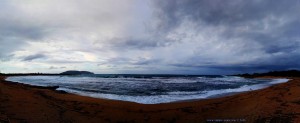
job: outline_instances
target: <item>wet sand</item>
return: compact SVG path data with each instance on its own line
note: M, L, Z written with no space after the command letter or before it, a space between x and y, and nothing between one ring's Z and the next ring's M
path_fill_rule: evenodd
M255 122L291 122L300 123L300 78L291 78L289 82L276 85L263 89L224 97L202 100L197 100L186 102L181 102L161 104L139 104L130 102L91 98L72 94L65 93L53 90L55 88L42 88L16 83L8 82L4 80L5 76L0 76L0 123L5 122L23 122L42 123L63 122L76 122L80 123L87 122L91 123L114 122L121 122L139 123L143 122L164 123L186 122L193 123L217 121L230 121L236 123L238 123L233 121L248 122L250 123Z

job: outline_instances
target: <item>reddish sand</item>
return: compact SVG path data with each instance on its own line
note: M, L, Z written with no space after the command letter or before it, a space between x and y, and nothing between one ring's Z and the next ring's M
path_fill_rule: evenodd
M165 122L169 123L178 122L182 123L183 122L194 123L205 122L215 120L221 120L247 122L251 123L254 122L291 122L300 123L300 78L292 78L292 80L286 83L275 85L265 89L249 92L241 93L236 95L214 99L201 100L188 102L182 102L163 104L156 104L148 105L129 102L90 98L72 94L68 94L48 89L44 89L27 85L8 82L4 80L5 76L0 76L0 123L5 122L31 122L35 123L70 122L78 122L83 123L87 122L91 123L114 122L128 122L132 123L151 122L156 123Z

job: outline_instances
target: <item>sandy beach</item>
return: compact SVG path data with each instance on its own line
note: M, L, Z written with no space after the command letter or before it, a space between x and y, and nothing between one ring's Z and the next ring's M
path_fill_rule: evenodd
M98 99L60 92L52 89L43 88L5 81L5 76L0 76L0 122L26 122L35 123L42 122L46 123L61 122L76 122L80 123L87 122L91 123L108 122L122 122L139 123L143 122L164 123L187 122L191 123L212 122L222 121L227 122L245 122L249 123L258 122L300 122L300 78L293 78L288 82L276 85L263 89L219 98L202 100L195 100L187 102L181 102L162 104L141 104L129 102L103 99Z

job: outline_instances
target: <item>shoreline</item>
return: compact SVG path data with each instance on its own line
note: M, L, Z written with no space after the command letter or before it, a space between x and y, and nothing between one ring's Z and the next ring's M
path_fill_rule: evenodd
M210 95L204 98L200 98L188 99L173 101L157 103L143 103L132 101L126 100L114 99L102 97L96 96L92 96L81 93L70 92L63 90L65 89L60 89L60 86L58 85L49 86L37 85L32 85L27 83L23 83L18 81L12 81L7 78L10 77L20 77L18 76L12 75L14 76L7 76L4 80L8 82L14 83L21 84L35 88L46 89L53 90L60 93L68 94L72 94L80 96L88 97L92 98L108 100L112 100L119 101L136 103L141 104L146 104L144 105L151 104L164 104L180 102L188 102L202 100L219 98L236 95L236 94L245 93L252 91L258 90L262 89L267 88L273 85L287 82L290 80L285 77L272 77L268 76L264 77L260 77L261 80L262 79L272 79L272 81L267 85L264 86L266 87L260 87L255 89L249 88L249 90L245 90L236 92L235 91L231 92L227 92L215 94ZM284 80L279 82L279 83L272 84L272 83L273 82L280 79L284 79ZM25 75L28 76L34 76L36 75ZM36 76L41 76L42 75L38 75ZM240 89L238 88L233 88L236 89ZM259 78L259 77L255 77L258 78ZM256 84L259 85L261 84ZM284 81L286 82L283 82Z
M0 121L3 122L7 121L14 122L46 122L44 121L53 122L206 122L207 120L220 119L244 119L243 122L254 122L271 120L282 121L300 122L300 99L298 95L300 95L300 78L288 78L292 79L287 82L270 86L266 88L232 95L224 97L220 97L211 99L205 99L189 101L155 104L141 104L132 102L103 99L87 97L68 93L64 93L51 89L35 87L19 83L9 82L4 80L5 76L1 76L0 79Z

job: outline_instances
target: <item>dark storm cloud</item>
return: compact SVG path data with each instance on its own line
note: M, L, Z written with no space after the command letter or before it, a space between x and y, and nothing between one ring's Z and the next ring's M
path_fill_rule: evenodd
M298 0L283 1L263 0L243 1L245 0L226 0L228 1L220 0L173 0L161 1L157 0L155 3L157 16L160 20L156 28L160 30L164 35L175 29L185 22L191 22L196 24L198 29L209 27L226 30L220 34L215 36L221 36L219 42L215 42L216 44L231 41L234 39L238 39L242 41L242 43L249 44L257 44L262 54L257 53L258 59L231 64L222 63L222 61L209 61L209 63L203 62L203 58L194 59L196 58L188 59L181 63L174 65L178 67L189 67L216 68L222 70L231 70L229 69L239 70L248 69L252 71L259 70L288 69L294 68L300 69L299 59L300 53L300 27L300 1ZM259 49L252 48L252 46L248 45L245 51L241 52L235 55L247 55L247 52L252 52ZM236 44L241 42L232 42Z
M35 55L30 55L25 57L24 59L23 57L23 61L30 61L43 58L46 58L47 56L43 54L33 54Z
M213 62L203 62L200 64L195 63L195 61L185 62L187 63L176 64L172 64L173 66L178 67L192 68L197 70L198 69L214 69L219 71L217 72L223 73L224 70L230 70L226 72L229 73L236 73L257 72L261 72L273 70L280 70L299 69L300 63L300 54L297 52L289 52L280 55L268 58L263 58L257 59L254 61L249 61L241 63L233 64L225 64Z
M282 16L290 18L294 18L290 15L298 15L299 5L300 4L299 0L282 1L262 0L254 0L250 1L238 0L226 0L228 1L220 0L183 0L185 1L179 0L170 0L162 1L156 0L155 2L157 15L163 20L164 24L171 26L175 26L181 23L180 21L185 18L190 19L194 21L203 21L209 24L217 25L218 24L224 24L232 26L241 24L253 21L260 21L267 16L271 15L278 16Z

